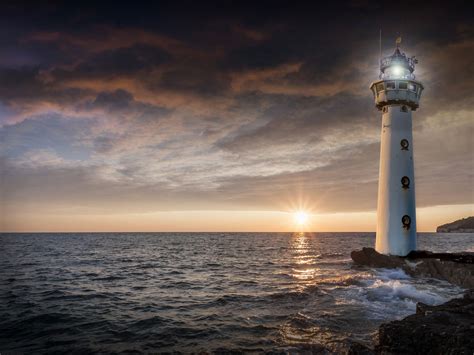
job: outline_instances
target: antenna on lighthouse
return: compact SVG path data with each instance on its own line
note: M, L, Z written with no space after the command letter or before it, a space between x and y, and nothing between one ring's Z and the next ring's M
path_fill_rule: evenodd
M379 34L379 63L381 62L382 56L382 29L380 29Z

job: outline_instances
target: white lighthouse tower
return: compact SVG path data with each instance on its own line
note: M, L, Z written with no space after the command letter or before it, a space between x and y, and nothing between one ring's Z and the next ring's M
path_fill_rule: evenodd
M400 39L397 39L397 46L393 55L380 59L380 73L379 80L373 83L370 87L374 95L376 107L382 111L382 123L377 218L376 249L379 253L403 256L416 249L416 215L412 128L412 112L418 108L423 85L415 79L414 71L417 60L413 57L408 57L399 49Z

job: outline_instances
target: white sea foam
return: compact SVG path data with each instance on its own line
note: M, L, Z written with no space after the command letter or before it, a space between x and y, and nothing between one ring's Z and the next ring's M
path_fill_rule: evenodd
M412 278L401 269L381 269L376 272L376 278L378 278L385 281L392 280L404 280Z
M447 301L447 298L442 296L439 294L425 288L417 287L413 284L397 280L391 280L387 281L381 280L377 280L368 288L367 292L376 299L383 301L389 301L406 300L414 303L419 302L430 304L438 304Z
M342 290L340 303L346 304L359 305L365 309L369 318L381 320L399 319L415 312L417 302L421 302L432 305L440 304L460 294L461 290L451 285L440 282L427 282L427 280L419 278L413 278L400 269L377 269L366 275L358 275L359 285L354 285Z

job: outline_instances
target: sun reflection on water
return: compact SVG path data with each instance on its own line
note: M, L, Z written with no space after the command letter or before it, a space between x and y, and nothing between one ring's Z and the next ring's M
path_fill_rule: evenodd
M306 285L320 275L320 268L315 266L316 260L319 256L319 255L312 252L311 241L312 234L302 232L298 232L293 234L292 241L293 259L295 266L292 270L291 276L302 283L302 285Z

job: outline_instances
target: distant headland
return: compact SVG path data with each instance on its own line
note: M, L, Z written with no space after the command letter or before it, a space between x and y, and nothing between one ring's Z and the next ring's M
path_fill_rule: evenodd
M474 233L474 217L472 216L470 217L464 218L453 222L442 225L437 227L436 232L441 233Z

